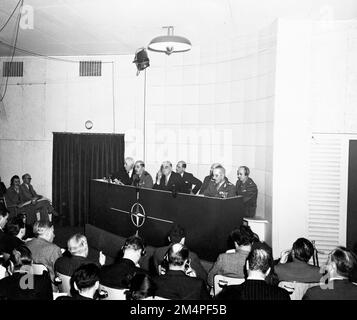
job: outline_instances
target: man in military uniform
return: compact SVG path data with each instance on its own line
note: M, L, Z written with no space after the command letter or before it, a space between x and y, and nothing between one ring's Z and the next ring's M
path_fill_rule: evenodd
M202 185L202 183L198 178L194 177L192 173L190 173L186 172L186 170L187 164L183 161L179 161L177 164L176 169L176 173L180 174L183 179L184 183L184 191L189 194L197 194L200 189Z
M213 163L210 168L210 174L204 178L204 179L203 183L199 192L199 194L204 194L205 191L208 187L211 181L213 181L213 169L217 167L222 165L218 163Z
M144 188L153 188L153 180L151 176L145 169L145 164L143 161L139 160L135 162L134 169L135 169L135 173L133 177L133 181L132 185L137 186Z
M236 191L234 185L227 180L225 174L225 169L221 166L217 166L213 171L213 181L210 181L210 182L207 188L204 192L204 196L219 198L226 198L235 197L236 195Z
M249 168L245 166L242 166L238 168L237 174L238 178L236 185L236 191L237 195L243 197L243 201L245 206L246 214L247 216L251 217L255 215L257 203L257 198L258 190L256 185L253 180L249 176L250 172Z

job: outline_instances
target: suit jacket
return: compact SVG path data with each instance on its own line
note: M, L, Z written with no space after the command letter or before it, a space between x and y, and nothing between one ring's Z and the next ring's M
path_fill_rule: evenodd
M357 286L345 278L344 280L335 280L331 281L330 285L326 285L326 289L325 287L316 286L308 289L303 298L303 300L357 300Z
M144 270L135 266L134 262L126 258L122 258L117 262L111 265L103 266L100 272L100 283L111 288L115 288L120 289L128 288L131 280L135 274L142 273L146 274L147 272Z
M208 284L212 287L214 283L214 276L218 274L230 277L239 278L245 278L244 270L247 257L249 253L248 251L238 250L233 253L223 253L218 256L217 260L210 271L208 275Z
M207 188L204 192L204 196L219 198L222 198L222 193L227 193L227 198L235 197L236 195L236 191L234 185L231 183L226 179L226 181L220 186L218 190L217 189L215 181L211 180Z
M1 180L0 183L0 197L4 196L5 195L7 190L5 185Z
M207 273L203 266L202 265L199 258L195 252L189 251L189 258L191 261L191 265L192 269L196 272L197 277L205 281L206 282L207 277ZM153 255L153 260L156 272L157 270L158 272L158 267L162 262L171 245L167 245L169 246L160 247L156 249Z
M239 285L233 285L225 287L216 297L217 300L290 300L289 292L282 288L268 284L265 280L253 280L247 279L245 282Z
M138 174L134 174L133 179L132 185L137 185L142 188L153 188L153 180L150 174L146 171L144 171L140 177Z
M24 245L24 242L20 239L15 236L4 233L1 229L0 231L0 252L5 252L10 254L14 249L22 245Z
M63 256L57 259L54 266L55 271L68 276L72 276L75 270L79 267L85 264L92 263L93 263L93 261L87 258L79 256L73 255L69 255L71 256Z
M316 266L309 265L309 264L299 260L293 258L293 261L282 264L277 264L274 268L277 275L280 281L298 282L307 283L319 283L322 276L320 272L320 268Z
M192 173L184 172L182 176L183 181L184 185L184 192L190 194L191 192L191 190L193 194L197 194L200 189L202 185L202 183L198 178L194 177ZM194 188L192 189L192 187L194 184Z
M129 177L129 173L124 169L119 171L118 171L112 174L112 178L113 180L116 179L120 180L123 184L128 185L132 185L133 181L133 177L135 173L133 169L130 176Z
M19 192L16 191L13 186L12 186L8 188L6 193L5 195L6 203L8 207L14 207L21 204L20 192L21 192L19 188Z
M183 271L168 270L165 275L157 276L154 280L157 286L156 296L176 300L208 300L210 297L205 284L203 280L201 279L187 276Z
M25 244L32 252L33 262L37 264L42 264L48 268L52 281L55 277L54 270L54 266L57 259L62 256L61 249L56 245L41 238L34 238Z
M32 185L30 183L28 186L24 183L23 182L20 186L20 198L21 202L24 202L32 200L35 197L41 197L41 196L37 194Z
M87 297L85 297L77 293L76 293L69 296L60 296L56 298L56 302L58 300L62 301L71 300L85 300L83 301L88 300L90 301L95 300Z
M53 300L52 285L49 276L47 272L42 275L32 275L34 280L33 282L34 286L26 290L20 287L20 283L21 279L26 273L15 272L13 275L3 278L0 282L0 298L8 300Z
M155 183L153 188L156 189L160 190L169 191L184 192L184 185L183 180L181 176L175 172L172 171L169 179L167 184L165 184L166 180L165 181L166 177L164 175L161 177L160 184Z

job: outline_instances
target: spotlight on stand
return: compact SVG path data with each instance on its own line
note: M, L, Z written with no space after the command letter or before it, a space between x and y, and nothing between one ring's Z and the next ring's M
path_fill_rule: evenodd
M135 63L137 68L137 76L138 76L140 72L150 66L150 62L145 48L141 48L136 51L135 56L133 63Z

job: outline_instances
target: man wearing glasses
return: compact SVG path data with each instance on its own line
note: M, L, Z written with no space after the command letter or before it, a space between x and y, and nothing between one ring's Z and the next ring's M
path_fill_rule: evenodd
M217 166L217 167L213 169L213 179L209 184L207 188L204 192L204 196L218 198L228 198L235 197L236 193L235 186L226 179L224 167L220 166Z
M137 162L136 160L134 167L135 173L133 177L133 181L132 185L141 187L142 188L153 188L153 180L151 176L145 169L145 164L143 161L139 160Z
M163 162L161 167L157 175L156 182L153 188L155 189L167 191L178 192L185 192L184 183L182 177L177 173L172 171L172 164L170 161L167 161Z

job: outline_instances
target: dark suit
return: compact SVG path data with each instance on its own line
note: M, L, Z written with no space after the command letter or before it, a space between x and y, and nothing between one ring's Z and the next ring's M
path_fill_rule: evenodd
M277 275L280 281L284 281L295 282L293 281L304 283L319 283L322 276L320 272L320 268L296 259L295 258L292 262L288 262L284 264L277 264L274 268L275 272Z
M198 278L189 277L182 271L168 270L165 275L157 276L154 280L157 286L156 296L176 300L208 300L210 297L205 284L203 280Z
M90 301L95 300L87 297L85 297L77 293L74 294L71 295L73 296L60 296L56 298L56 302L58 300L62 301L71 300L81 300L83 301L88 300Z
M138 174L136 174L134 175L132 185L137 185L142 188L153 188L153 180L150 174L146 171L144 171L140 177Z
M223 194L227 194L227 198L235 197L236 195L236 191L234 185L227 180L217 189L217 184L212 179L209 184L208 188L203 192L204 196L219 198L223 198Z
M0 197L3 197L6 193L7 190L5 185L1 180L0 185Z
M303 300L357 300L357 286L345 278L344 280L335 280L331 281L330 286L328 285L325 287L316 286L308 289L303 298Z
M38 195L31 184L27 185L24 183L23 182L20 186L20 198L21 202L25 202L30 201L34 198L40 198L41 196L42 195Z
M13 186L12 186L8 188L5 196L7 207L13 207L17 206L21 204L20 192L20 188L18 193Z
M197 254L191 251L189 251L189 258L191 261L191 265L192 269L196 272L197 277L205 281L206 282L207 277L207 273L205 269L203 267ZM158 267L162 262L171 245L167 245L169 246L160 247L156 249L153 255L153 260L155 268L155 269L158 273Z
M166 178L164 175L161 177L160 184L155 183L153 188L156 189L160 190L169 191L184 192L184 185L182 177L178 174L174 172L171 172L171 174L167 183L166 182Z
M111 265L103 266L100 272L100 283L105 286L107 286L111 288L115 288L120 289L128 288L131 280L135 274L142 273L146 274L147 272L144 270L135 266L134 262L128 259L123 258L117 262Z
M282 288L268 284L265 280L251 280L247 279L245 282L240 285L233 285L225 287L216 297L217 300L290 300L289 292Z
M112 180L116 179L120 181L125 185L132 185L133 181L134 174L135 174L134 170L133 169L130 175L129 174L124 168L123 170L121 170L112 174Z
M184 192L190 194L191 192L191 190L193 194L197 194L200 189L202 185L202 182L197 178L193 176L193 174L186 172L184 172L182 176L183 181L184 185ZM194 188L192 189L192 187L194 184Z
M208 187L210 182L213 181L213 176L211 175L205 177L199 192L199 194L204 194L205 191Z
M14 249L22 245L24 245L24 242L20 239L15 236L3 233L4 232L0 230L0 252L5 252L10 254Z
M64 275L71 276L72 276L75 270L79 267L85 264L92 263L93 263L93 261L87 258L79 256L71 255L69 256L63 256L57 259L54 266L55 272L58 272Z

